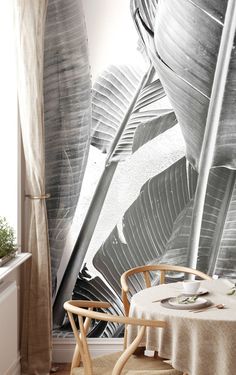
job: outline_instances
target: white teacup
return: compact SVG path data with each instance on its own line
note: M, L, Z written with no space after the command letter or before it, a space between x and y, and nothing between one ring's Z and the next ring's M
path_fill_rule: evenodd
M201 282L202 281L194 280L185 280L187 281L183 281L183 288L185 292L191 294L195 294L198 290L200 286Z

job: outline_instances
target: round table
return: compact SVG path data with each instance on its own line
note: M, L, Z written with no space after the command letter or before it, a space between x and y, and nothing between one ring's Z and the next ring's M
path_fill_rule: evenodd
M201 288L206 289L209 293L204 297L216 304L221 303L225 304L225 308L221 310L214 308L198 313L189 310L170 309L164 306L159 302L153 302L153 301L170 297L174 297L182 293L182 283L165 284L142 290L133 296L131 300L130 316L149 319L164 320L168 323L166 329L156 329L148 328L144 340L140 345L145 347L149 350L157 351L160 357L170 359L173 367L178 370L186 372L190 375L231 375L236 374L236 295L227 295L227 293L233 285L229 280L219 279L217 280L205 280L201 282ZM128 341L132 340L137 332L135 327L128 327Z

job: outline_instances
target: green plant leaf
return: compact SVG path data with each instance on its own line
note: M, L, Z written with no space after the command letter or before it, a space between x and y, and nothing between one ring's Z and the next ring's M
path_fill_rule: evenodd
M5 217L0 217L0 258L2 258L8 255L13 253L16 249L16 245L15 240L16 242L15 236L14 229L10 226Z

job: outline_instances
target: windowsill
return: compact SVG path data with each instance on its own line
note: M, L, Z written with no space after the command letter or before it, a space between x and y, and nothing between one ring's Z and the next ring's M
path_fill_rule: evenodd
M23 263L31 257L31 253L21 253L19 254L18 254L11 260L3 266L0 267L0 281L1 281L8 275Z

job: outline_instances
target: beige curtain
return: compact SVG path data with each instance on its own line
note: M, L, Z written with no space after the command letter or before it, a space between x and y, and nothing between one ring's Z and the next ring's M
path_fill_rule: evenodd
M25 250L32 253L31 263L24 268L24 277L22 281L23 298L22 303L22 329L21 340L22 374L49 374L51 365L51 285L50 264L45 196L44 128L43 111L43 51L44 29L47 5L47 0L14 0L15 8L15 21L17 44L18 90L19 111L26 169L25 200L27 206L26 213L28 224L25 245Z

